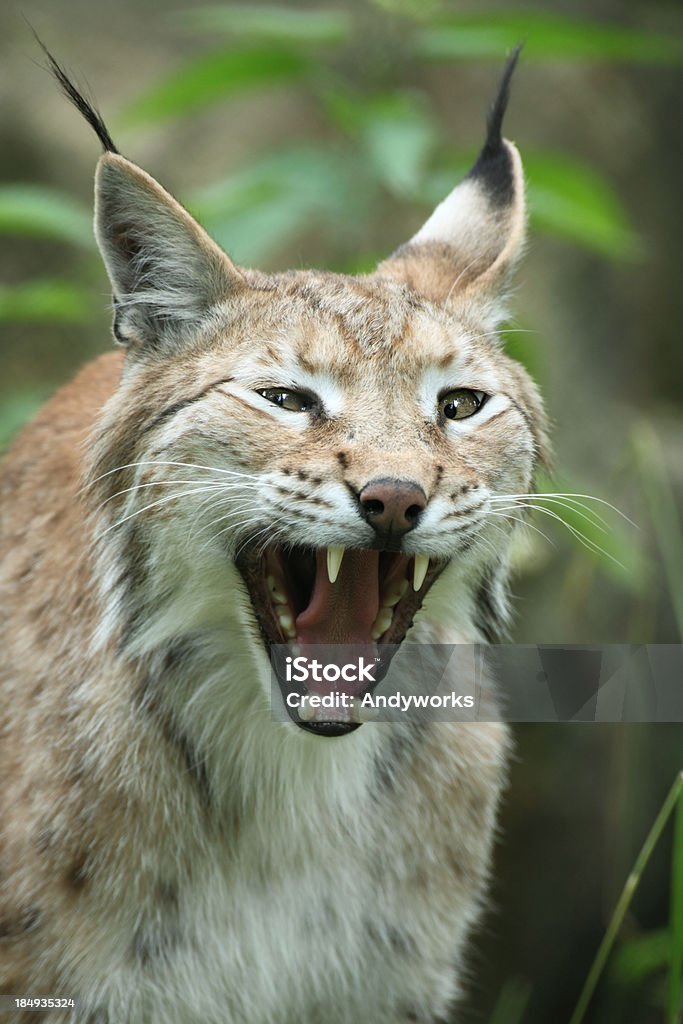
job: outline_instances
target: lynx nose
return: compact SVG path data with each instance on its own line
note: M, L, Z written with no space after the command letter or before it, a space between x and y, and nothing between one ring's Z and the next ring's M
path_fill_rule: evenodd
M428 501L422 489L413 482L390 478L380 478L367 483L358 495L362 515L382 538L398 538L415 527L420 516Z

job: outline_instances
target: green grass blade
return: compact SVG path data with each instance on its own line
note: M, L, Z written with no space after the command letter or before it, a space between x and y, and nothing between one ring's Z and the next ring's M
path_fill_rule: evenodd
M679 1024L681 1017L681 999L683 968L683 801L679 801L675 821L671 879L671 907L670 911L671 949L669 973L667 1017L667 1024Z
M525 978L511 977L504 983L491 1016L487 1024L520 1024L523 1018L524 1013L528 1005L531 993L531 983Z
M569 1024L581 1024L596 987L604 969L617 936L646 866L671 816L683 793L683 772L679 772L663 803L639 853L632 870L627 879L585 982Z
M267 48L263 49L242 49L203 56L191 61L160 84L136 100L122 115L124 122L131 124L145 123L188 113L196 108L232 95L263 87L268 87L302 78L309 71L310 63L297 53Z
M640 422L633 432L633 442L643 481L642 490L647 501L656 539L662 558L663 567L670 591L680 637L683 641L683 530L675 495L665 467L661 444L653 428L647 422Z
M9 184L0 187L0 233L49 237L89 247L94 246L92 223L92 213L69 197L47 187Z

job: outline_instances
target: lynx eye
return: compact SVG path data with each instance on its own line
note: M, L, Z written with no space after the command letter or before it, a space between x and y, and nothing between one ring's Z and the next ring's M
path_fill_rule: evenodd
M443 394L439 401L439 408L441 415L447 419L454 420L468 418L477 412L483 405L487 397L484 392L465 389L454 389Z
M260 389L258 393L267 400L280 407L288 411L297 412L306 412L318 406L317 400L310 394L286 389L274 388Z

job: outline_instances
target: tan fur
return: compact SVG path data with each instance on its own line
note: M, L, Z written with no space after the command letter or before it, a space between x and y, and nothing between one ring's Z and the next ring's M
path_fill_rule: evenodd
M233 564L252 511L269 538L305 545L366 547L371 540L349 497L376 476L411 480L423 489L435 521L406 535L404 551L451 560L416 615L411 642L478 643L486 633L477 617L478 587L502 606L510 522L490 519L478 527L469 546L457 539L478 497L526 491L547 446L540 398L523 369L503 354L493 328L500 252L511 265L522 241L523 199L518 189L504 248L476 254L461 288L462 261L450 259L447 243L421 243L362 279L310 271L268 276L237 269L149 176L118 156L108 155L98 171L98 238L119 304L119 331L129 348L93 362L51 400L9 449L2 470L0 700L0 993L74 996L82 1002L76 1015L45 1013L43 1020L122 1024L217 1022L429 1022L444 1014L462 986L462 945L481 907L507 745L502 725L435 723L422 732L371 722L345 738L325 740L270 717L268 665L247 591ZM445 425L435 416L438 394L449 387L476 388L493 396L476 419ZM317 390L329 413L317 419L278 410L254 393L269 386ZM212 525L220 497L227 527L222 541ZM143 263L134 252L147 232L151 242ZM232 474L223 478L191 468L198 464Z

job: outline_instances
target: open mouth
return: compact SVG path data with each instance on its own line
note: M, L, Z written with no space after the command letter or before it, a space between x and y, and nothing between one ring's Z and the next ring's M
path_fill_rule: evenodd
M274 645L288 645L293 655L306 654L307 649L323 646L363 654L380 665L373 686L388 667L389 656L403 640L427 592L446 564L429 559L426 555L413 555L369 549L322 548L275 545L249 545L242 549L237 565L246 583L267 651ZM285 703L292 720L302 728L326 736L344 735L360 725L347 710L328 716L321 709L311 716L310 708L296 710ZM285 679L277 658L275 666L283 696L292 691L293 683ZM344 691L357 698L367 685L344 682ZM331 686L311 684L298 690L308 693L328 693Z

